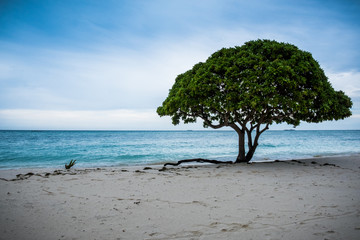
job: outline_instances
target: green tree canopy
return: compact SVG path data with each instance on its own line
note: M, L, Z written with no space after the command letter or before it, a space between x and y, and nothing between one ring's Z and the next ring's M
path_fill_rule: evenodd
M178 75L173 86L170 90L169 95L157 111L160 116L171 115L174 126L182 120L186 123L196 122L197 118L202 118L205 127L211 127L215 129L227 126L232 128L239 134L239 153L236 162L250 161L258 144L258 137L273 123L286 123L296 126L302 121L318 123L327 120L338 120L351 116L350 109L352 105L351 99L341 91L335 91L318 63L309 52L303 51L291 44L267 40L248 41L240 47L224 48L214 53L204 62L199 63L185 73ZM248 139L248 153L245 152L245 134ZM251 137L254 131L255 137Z

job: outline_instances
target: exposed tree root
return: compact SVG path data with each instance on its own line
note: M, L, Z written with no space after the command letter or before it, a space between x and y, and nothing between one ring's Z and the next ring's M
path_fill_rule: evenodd
M165 163L164 166L165 167L169 165L173 166L177 166L183 163L195 162L204 163L221 164L233 164L233 162L231 161L225 161L211 160L199 158L195 158L197 159L189 159L181 160L176 163Z

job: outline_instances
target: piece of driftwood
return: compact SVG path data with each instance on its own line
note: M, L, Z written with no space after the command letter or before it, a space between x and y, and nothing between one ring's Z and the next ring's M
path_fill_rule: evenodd
M197 159L189 159L181 160L176 163L165 163L164 166L165 167L169 165L173 166L177 166L183 163L197 162L201 163L205 163L220 164L233 164L233 162L231 161L225 161L211 160L199 158L195 158Z

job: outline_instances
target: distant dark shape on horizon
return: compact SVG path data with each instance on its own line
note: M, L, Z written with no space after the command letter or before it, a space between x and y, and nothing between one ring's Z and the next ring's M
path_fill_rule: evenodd
M285 123L297 126L303 121L311 123L317 123L328 120L339 120L351 116L352 100L341 91L335 91L319 64L309 52L303 51L291 44L268 40L247 41L244 45L231 48L224 48L214 53L204 62L198 63L191 69L177 76L175 82L163 104L156 111L161 116L171 116L173 125L179 124L181 119L185 124L194 122L201 117L204 127L210 127L216 129L224 127L230 127L238 133L239 139L239 153L235 162L249 162L252 158L257 147L260 135L272 124ZM248 148L245 148L245 139L247 135Z

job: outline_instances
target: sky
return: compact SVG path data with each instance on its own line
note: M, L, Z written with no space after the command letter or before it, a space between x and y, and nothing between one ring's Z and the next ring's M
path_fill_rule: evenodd
M205 61L212 53L224 47L240 46L249 40L268 39L294 44L303 50L310 52L324 70L335 90L343 90L353 101L352 116L344 120L324 122L319 124L302 123L296 129L360 129L360 1L350 0L305 0L299 1L277 0L151 0L97 0L0 0L0 129L35 130L190 130L203 129L201 123L172 126L170 117L159 117L155 112L168 95L177 75L191 69L194 64ZM269 128L274 130L293 128L287 124L273 125Z

